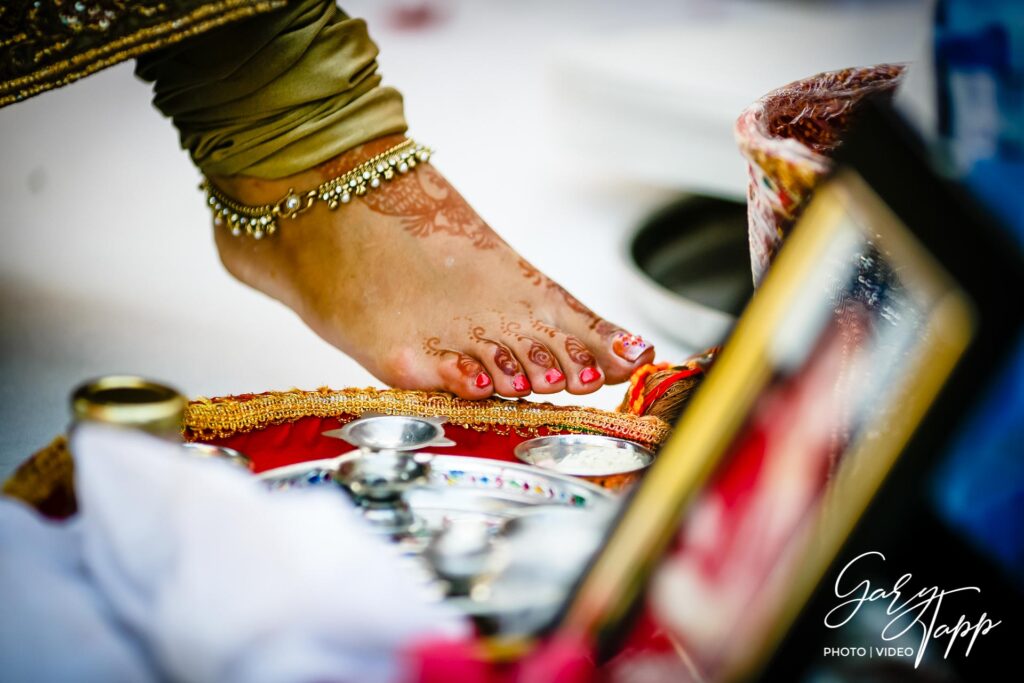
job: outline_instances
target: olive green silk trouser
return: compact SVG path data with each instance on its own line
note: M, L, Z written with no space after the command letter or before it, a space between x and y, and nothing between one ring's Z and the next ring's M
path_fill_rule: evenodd
M139 58L135 73L144 80L154 82L154 105L174 122L180 134L182 147L188 150L195 164L207 175L248 175L263 178L280 178L309 168L364 142L406 130L401 94L382 85L376 62L378 49L369 37L364 20L348 18L331 0L294 0L283 9L218 29Z

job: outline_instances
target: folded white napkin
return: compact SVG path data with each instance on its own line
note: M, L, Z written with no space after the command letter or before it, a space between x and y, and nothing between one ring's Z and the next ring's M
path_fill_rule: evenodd
M465 635L467 626L456 614L426 600L419 579L400 561L396 549L369 533L344 496L335 490L302 489L269 493L249 474L225 462L198 458L145 435L86 425L77 430L70 444L76 460L76 484L80 513L72 524L53 524L10 502L0 505L0 671L25 671L17 680L61 680L60 671L74 671L74 680L146 680L157 677L185 681L388 681L400 674L397 654L401 647L421 637ZM95 644L81 636L94 633Z

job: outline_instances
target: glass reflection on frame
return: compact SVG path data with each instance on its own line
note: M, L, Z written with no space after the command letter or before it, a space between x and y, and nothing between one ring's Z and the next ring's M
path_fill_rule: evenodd
M675 538L675 548L654 573L649 600L660 622L669 627L689 662L707 680L721 680L749 672L775 645L828 566L969 343L975 326L971 301L855 172L846 168L820 188L701 389L570 602L561 625L564 634L601 634L619 625L664 547Z

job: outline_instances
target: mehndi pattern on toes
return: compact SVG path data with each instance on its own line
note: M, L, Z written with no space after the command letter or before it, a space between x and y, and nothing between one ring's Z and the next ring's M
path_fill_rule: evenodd
M508 381L512 392L504 391L500 387L495 389L501 394L514 396L529 393L531 388L530 383L519 361L507 345L499 341L485 337L486 331L483 326L473 326L469 333L470 340L476 343L491 347L493 366L508 378Z
M502 320L500 329L506 339L515 340L517 355L523 360L530 378L534 391L538 393L551 393L564 389L565 375L558 366L555 356L547 346L536 339L524 333L522 323L506 320L504 316L499 313Z
M518 265L522 276L534 286L544 289L563 303L568 310L577 315L576 323L562 321L573 334L595 342L590 348L601 355L598 363L613 382L625 381L635 367L641 365L641 357L646 362L653 360L653 352L646 353L654 347L641 337L631 333L599 316L556 282L542 273L525 259L519 258ZM551 333L552 325L532 319L531 324L539 331ZM623 363L617 362L610 354L617 356ZM586 375L593 381L593 372ZM611 353L600 353L606 350Z
M424 350L429 355L437 357L448 355L454 356L456 367L462 376L478 389L486 389L491 386L492 382L483 365L471 356L456 350L439 347L440 337L431 337L424 341ZM461 394L458 390L452 393Z

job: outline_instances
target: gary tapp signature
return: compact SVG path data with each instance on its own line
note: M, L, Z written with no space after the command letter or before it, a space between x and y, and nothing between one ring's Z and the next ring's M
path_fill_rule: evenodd
M954 625L948 620L940 621L940 611L944 599L952 594L971 591L980 593L980 587L968 586L951 589L941 589L935 586L923 588L910 596L905 596L911 589L906 587L913 577L908 573L901 576L890 589L872 587L871 582L865 579L848 588L846 574L855 563L870 556L878 556L883 562L886 558L881 552L869 551L855 557L842 569L836 579L834 590L836 597L844 600L830 610L824 620L825 627L835 629L841 627L853 618L864 603L879 601L889 601L885 612L892 617L881 632L882 639L888 641L896 639L916 628L921 629L921 640L916 652L915 669L919 665L929 643L933 640L948 639L943 657L948 657L957 638L969 638L964 656L969 655L979 635L986 635L1002 621L992 621L984 611L973 623L962 613Z

